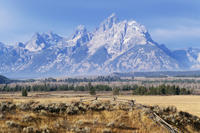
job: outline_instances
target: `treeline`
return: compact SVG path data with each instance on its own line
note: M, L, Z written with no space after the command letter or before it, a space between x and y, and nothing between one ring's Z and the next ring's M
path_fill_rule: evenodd
M106 82L119 81L123 81L120 77L116 76L97 76L99 77L91 78L71 78L61 79L57 80L53 78L47 78L43 81L48 82L66 82L70 83L83 82Z
M106 85L101 84L97 85L92 85L90 82L86 85L76 85L70 84L72 85L65 84L61 85L53 84L46 84L27 86L23 86L17 85L13 87L6 85L0 87L0 91L5 92L13 92L25 90L30 91L67 91L71 90L76 91L90 91L92 87L93 92L94 91L112 91L117 88L120 91L132 91L133 95L188 95L193 93L191 89L181 88L179 86L171 85L164 85L147 87L143 86L135 85L125 85L118 87L113 87Z
M89 85L72 85L74 84L70 85L66 84L61 85L53 84L44 84L38 85L26 86L22 86L18 85L14 86L5 85L0 87L0 91L3 92L12 92L23 91L21 90L26 89L28 91L48 91L46 92L51 91L71 91L69 90L78 91L89 91L91 86L93 87L95 91L112 91L112 88L110 86L106 85L96 85L94 86L90 84L92 83L87 84Z
M38 81L43 82L60 82L73 83L88 82L88 83L91 82L107 82L122 81L120 82L125 81L129 81L131 80L123 79L119 78L121 77L115 76L100 76L92 78L72 78L60 79L56 79L51 77L43 79L35 79L19 80L11 80L5 77L0 75L0 84L18 83L36 82Z
M153 86L149 87L139 86L135 87L135 89L133 89L133 94L136 95L188 95L192 94L192 90L184 88L180 88L179 86L171 85L173 86L167 85L163 85L165 84L161 85L157 87Z
M170 84L181 83L200 83L200 80L192 79L176 79L172 80L144 80L140 82L143 84L149 84L158 83L162 82L163 84L172 83Z

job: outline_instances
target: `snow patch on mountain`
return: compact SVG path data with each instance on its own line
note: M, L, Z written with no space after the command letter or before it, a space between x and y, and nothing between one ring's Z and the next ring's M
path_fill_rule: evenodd
M119 72L146 71L174 70L195 69L200 68L200 49L195 49L191 48L183 50L170 51L165 45L160 45L153 40L145 27L133 20L126 20L120 21L114 13L100 24L98 28L91 32L87 30L85 26L81 25L77 27L74 33L68 38L62 37L52 32L42 33L36 33L30 40L25 43L19 43L14 46L6 46L2 43L0 43L0 73L18 73L24 74L55 75L91 74Z
M146 33L147 35L147 31L143 25L141 25L134 21L129 21L125 20L120 22L121 21L116 21L118 20L114 14L113 14L101 23L99 28L94 32L94 35L92 39L88 44L89 50L90 55L94 54L97 49L104 46L107 50L108 54L112 55L112 57L116 57L121 54L125 52L131 48L135 45L138 44L142 45L147 44L152 44L150 41L149 43L145 36Z
M49 47L55 45L61 41L62 41L62 37L61 37L54 33L50 32L46 33L41 33L43 34L36 33L32 38L32 39L25 44L25 48L30 51L33 52L37 52Z

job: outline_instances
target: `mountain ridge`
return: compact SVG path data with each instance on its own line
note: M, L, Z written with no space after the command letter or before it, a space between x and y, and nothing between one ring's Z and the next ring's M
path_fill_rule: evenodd
M31 76L35 75L52 76L80 75L95 74L106 74L116 72L150 71L187 70L200 68L200 49L196 49L192 48L183 50L177 50L173 51L167 48L165 45L155 42L145 27L133 20L126 20L120 21L114 13L100 24L98 28L91 32L86 29L83 25L78 26L70 38L65 38L52 32L44 33L36 33L30 40L25 43L19 43L14 46L7 46L0 42L0 56L3 60L0 60L0 74L8 75L11 74L22 74Z

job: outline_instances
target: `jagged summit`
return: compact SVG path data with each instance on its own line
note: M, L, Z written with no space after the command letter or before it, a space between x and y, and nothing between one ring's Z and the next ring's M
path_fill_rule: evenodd
M61 42L63 38L56 34L52 32L42 33L37 33L39 32L35 33L31 39L25 44L25 48L32 52L35 52L40 51L45 48L47 48L53 45L56 45L60 40Z
M77 36L81 36L85 34L87 34L87 30L84 25L81 25L77 26L77 27L74 34L72 35L72 39L76 38Z
M68 40L67 41L67 46L77 46L84 45L89 41L90 41L92 37L92 33L88 32L84 25L81 25L77 26L77 27L75 31L72 35L70 39Z
M5 47L1 42L0 45L1 50L0 53L0 73L15 74L26 74L31 77L30 74L39 75L51 75L56 76L63 75L61 76L77 74L106 74L114 72L148 71L175 70L196 69L200 68L200 49L191 49L172 51L168 49L165 45L161 45L153 40L145 27L134 20L119 20L114 13L99 25L97 29L91 32L86 29L83 25L78 26L72 36L67 39L52 32L42 33L36 33L27 43L20 43L14 47Z
M117 55L124 52L128 50L136 45L139 45L152 44L152 42L150 42L151 38L149 34L144 26L139 24L135 21L131 20L130 21L126 20L122 21L118 21L118 20L115 14L113 14L110 16L100 24L100 27L96 30L92 39L88 44L90 54L93 54L94 52L95 51L101 47L105 47L106 48L108 53L116 56L117 53Z
M112 14L100 24L100 28L99 29L103 31L107 30L112 27L112 26L118 22L118 18L116 16L114 12L113 14Z

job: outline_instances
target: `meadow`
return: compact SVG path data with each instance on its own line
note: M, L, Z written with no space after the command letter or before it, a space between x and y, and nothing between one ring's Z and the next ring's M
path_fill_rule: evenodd
M113 91L99 91L93 96L90 95L88 91L52 91L50 92L28 92L28 97L23 97L20 92L2 92L0 95L0 107L1 111L0 116L0 131L5 132L22 132L26 133L39 132L51 133L55 132L62 133L91 133L95 132L100 133L118 133L122 132L148 133L154 132L155 133L166 133L170 130L163 125L159 125L159 118L153 115L153 112L157 114L171 125L172 129L177 129L177 131L193 133L199 132L200 102L200 96L187 95L173 96L142 96L132 95L130 91L124 91L117 95L113 95ZM131 99L135 101L134 106L130 103Z
M177 107L177 109L181 111L185 111L198 116L200 117L200 95L182 95L162 96L143 96L131 95L131 94L130 90L126 92L122 92L122 95L117 96L118 99L124 99L135 100L136 102L137 103L146 105L150 105L152 106L157 105L162 107L173 106ZM22 97L20 92L6 93L2 93L0 96L0 101L8 100L16 102L23 102L32 100L42 102L40 103L44 103L55 102L53 103L65 102L78 101L81 99L87 98L91 98L91 97L87 91L82 92L66 91L56 91L54 92L30 92L28 97ZM113 95L112 96L112 92L97 92L97 96L101 99L105 100L108 99L112 99Z

